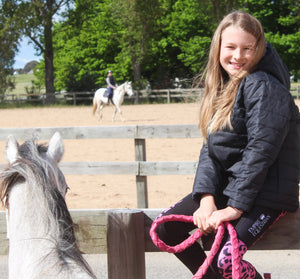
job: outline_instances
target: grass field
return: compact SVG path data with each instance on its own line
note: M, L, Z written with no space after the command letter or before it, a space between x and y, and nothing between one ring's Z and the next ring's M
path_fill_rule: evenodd
M25 88L28 87L29 89L32 85L32 81L36 80L36 77L32 74L17 74L19 75L14 75L15 81L15 89L7 93L9 94L13 94L17 95L21 94L25 94L27 93Z

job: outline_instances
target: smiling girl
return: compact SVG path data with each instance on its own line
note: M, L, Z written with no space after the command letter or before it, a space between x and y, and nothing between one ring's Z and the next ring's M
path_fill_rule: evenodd
M205 78L205 89L200 106L200 118L199 127L205 140L201 151L192 193L164 212L159 216L172 214L193 215L194 224L175 222L163 223L157 229L158 236L168 245L174 246L187 238L190 232L197 227L203 232L202 242L210 237L223 222L228 221L234 225L239 239L239 249L241 258L250 246L260 239L270 226L288 211L294 211L299 207L300 145L299 112L289 91L289 73L276 51L265 40L263 29L259 21L248 13L237 11L226 16L219 25L213 37L210 50L209 59L203 78ZM210 269L203 278L232 278L231 253L232 247L229 239L226 235ZM201 246L197 243L176 255L194 274L205 259L206 255ZM241 260L241 278L263 278L250 263Z

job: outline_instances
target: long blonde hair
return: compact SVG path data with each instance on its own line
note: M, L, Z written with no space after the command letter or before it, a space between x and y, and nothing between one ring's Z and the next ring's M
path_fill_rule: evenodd
M264 33L261 23L253 16L245 12L240 11L236 11L225 16L218 26L213 36L210 48L208 63L200 80L199 85L205 78L205 90L200 105L200 119L199 126L205 141L208 133L213 133L226 127L232 128L230 120L230 116L237 92L242 79L252 71L263 56L265 52L266 45ZM253 35L257 40L254 59L250 68L250 69L241 71L238 75L230 77L220 65L220 50L222 33L228 26L236 26Z

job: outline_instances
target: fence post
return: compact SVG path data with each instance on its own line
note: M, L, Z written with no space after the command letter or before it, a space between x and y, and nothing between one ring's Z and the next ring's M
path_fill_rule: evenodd
M108 279L146 279L145 270L145 251L144 228L144 215L143 211L126 209L113 210L108 213L107 218L107 249L108 271Z
M167 90L167 99L168 105L170 103L171 99L171 94L170 90Z
M74 91L73 94L73 105L76 106L76 95Z
M148 199L147 180L147 176L143 176L137 175L136 177L137 197L137 207L140 208L148 208ZM146 144L145 139L137 139L136 137L135 142L135 160L139 162L140 161L146 161Z

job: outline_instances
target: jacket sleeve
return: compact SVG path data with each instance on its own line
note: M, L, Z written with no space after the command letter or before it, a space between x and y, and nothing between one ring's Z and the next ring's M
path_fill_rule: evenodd
M108 76L106 79L107 87L113 88L113 86L110 82L110 80Z
M205 193L211 194L216 196L221 182L220 168L218 165L209 154L208 148L207 144L203 144L200 154L199 161L193 186L193 200L200 200L201 195Z
M289 129L289 124L292 114L290 94L287 89L283 87L280 83L267 80L255 82L249 84L245 83L243 90L244 94L244 103L246 112L246 126L248 137L248 143L244 149L242 159L239 166L239 171L237 177L228 184L224 192L229 198L228 205L241 209L245 211L249 211L253 205L256 197L263 185L268 172L269 167L273 164L277 157Z

